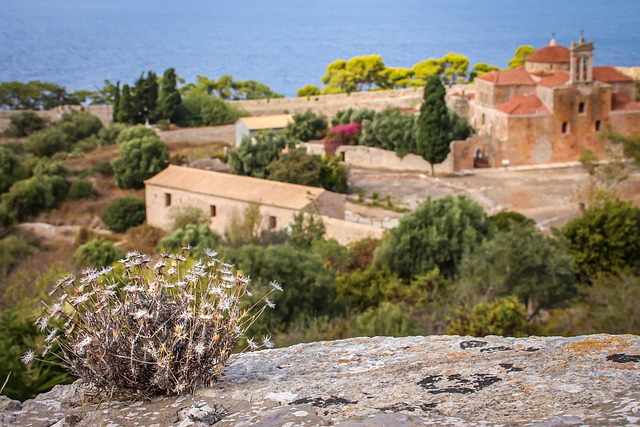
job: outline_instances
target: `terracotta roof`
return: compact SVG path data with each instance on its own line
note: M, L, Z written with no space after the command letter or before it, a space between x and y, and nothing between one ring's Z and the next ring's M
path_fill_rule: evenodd
M548 45L538 49L532 54L525 59L526 62L545 63L570 63L570 50L566 47L558 45Z
M513 98L507 102L497 106L496 109L510 115L523 115L544 114L548 114L549 111L536 94L527 94L523 95L520 95Z
M190 191L196 193L249 202L298 210L305 208L314 199L327 191L324 189L236 175L171 165L169 167L151 178L145 181L145 185L151 185L171 189Z
M612 92L612 111L625 111L640 110L640 102L636 102L631 99L628 95L622 92Z
M292 115L285 114L285 115L260 116L254 117L248 117L240 118L237 122L242 121L249 130L274 129L278 129L286 127L287 124L293 121Z
M560 72L556 73L550 77L541 80L538 84L548 87L555 87L570 80L570 74L564 70Z
M619 71L615 67L609 66L599 66L597 67L593 67L593 75L594 79L600 81L609 83L612 82L619 82L634 81L631 77Z
M535 85L536 83L531 77L528 72L525 71L523 66L518 68L502 71L493 71L476 78L495 84L493 85Z

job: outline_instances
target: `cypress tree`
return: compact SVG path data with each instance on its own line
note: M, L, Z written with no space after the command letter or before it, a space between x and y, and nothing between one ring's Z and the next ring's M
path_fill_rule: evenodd
M170 122L174 120L179 107L181 103L181 96L177 89L177 78L174 67L166 70L162 79L158 101L157 111L158 111L157 117L161 119L166 119Z
M117 122L118 120L118 114L120 103L121 94L120 87L120 82L118 81L114 89L114 95L112 113L112 121Z
M119 104L118 111L117 121L121 123L135 123L134 100L130 90L129 85L125 84L123 86Z
M443 162L447 157L450 151L450 144L452 140L452 124L445 101L445 96L446 92L439 76L432 76L428 80L424 90L424 99L420 109L420 114L417 124L417 136L416 141L418 154L420 155L431 164L431 175L434 176L434 165Z
M146 78L144 87L145 95L145 104L146 108L145 115L145 120L149 119L150 122L154 122L156 118L155 116L155 112L157 108L158 100L159 88L157 74L156 76L155 72L149 71Z

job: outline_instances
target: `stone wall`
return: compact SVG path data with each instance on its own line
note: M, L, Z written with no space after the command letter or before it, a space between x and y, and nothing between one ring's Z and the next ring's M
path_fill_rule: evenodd
M135 402L104 401L98 405L81 402L82 390L78 385L56 387L53 391L22 403L0 398L0 425L33 426L208 426L310 426L331 425L343 427L408 426L558 426L563 425L620 426L640 423L640 336L591 335L567 338L557 337L537 337L523 338L438 336L395 338L361 338L296 345L292 347L241 354L225 371L218 382L193 394Z
M55 108L51 110L41 111L36 111L30 110L51 123L59 121L63 113L73 110L78 110L87 111L92 114L97 116L105 126L112 121L112 108L109 106L96 105L83 107L77 106L64 106ZM7 129L10 123L10 117L25 110L0 110L0 133Z

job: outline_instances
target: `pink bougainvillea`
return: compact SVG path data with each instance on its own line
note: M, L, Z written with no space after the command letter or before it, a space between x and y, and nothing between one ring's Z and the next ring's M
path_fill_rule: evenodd
M362 131L362 124L352 121L350 123L343 125L337 125L332 127L327 134L327 136L324 141L325 149L325 153L328 155L335 155L337 147L345 145L357 145L359 137Z

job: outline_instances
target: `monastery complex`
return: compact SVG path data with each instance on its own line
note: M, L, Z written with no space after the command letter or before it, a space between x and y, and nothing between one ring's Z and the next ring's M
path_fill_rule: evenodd
M605 142L598 137L598 132L610 126L613 131L628 136L640 133L640 102L635 102L636 90L634 80L611 66L594 66L594 43L581 38L577 43L573 42L569 48L560 45L553 39L550 44L537 50L527 58L524 66L504 71L494 71L476 78L474 94L450 94L457 110L468 117L469 122L477 131L476 137L454 144L455 169L470 169L474 167L536 164L578 161L582 148L590 148L601 158L606 155Z

